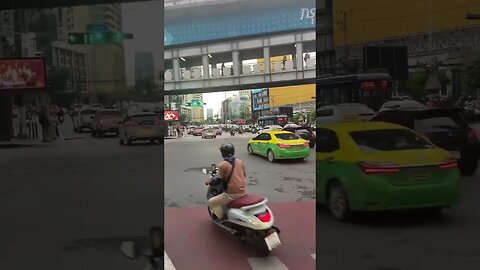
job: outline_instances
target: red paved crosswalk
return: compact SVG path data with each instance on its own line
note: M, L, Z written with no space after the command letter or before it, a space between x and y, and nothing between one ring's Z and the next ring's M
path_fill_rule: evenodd
M264 259L254 259L259 256L249 247L245 245L238 239L210 222L206 207L198 208L165 208L165 232L166 252L177 270L199 269L218 270L228 269L237 270L252 269L256 270L265 269L291 269L314 270L316 261L312 256L315 252L315 201L302 202L268 203L275 216L275 224L281 231L282 246L273 251L270 258Z

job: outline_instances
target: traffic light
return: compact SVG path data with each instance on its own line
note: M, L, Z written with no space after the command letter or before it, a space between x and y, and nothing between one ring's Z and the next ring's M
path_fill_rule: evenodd
M89 34L87 33L69 33L68 36L68 43L71 44L75 45L80 44L90 44Z
M201 102L203 101L197 100L192 100L191 102L187 102L186 105L190 107L200 107L204 105L206 105L206 103Z
M77 45L80 44L103 44L122 43L126 39L133 39L133 34L127 34L119 32L103 31L93 31L95 32L77 33L69 33L68 40L69 44Z

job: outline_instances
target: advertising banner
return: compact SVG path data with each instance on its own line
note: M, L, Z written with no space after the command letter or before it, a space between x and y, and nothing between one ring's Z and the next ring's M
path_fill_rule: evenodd
M43 90L47 87L46 77L45 62L43 58L19 58L15 59L0 59L0 90Z
M177 111L164 111L164 120L167 121L179 121L179 112Z

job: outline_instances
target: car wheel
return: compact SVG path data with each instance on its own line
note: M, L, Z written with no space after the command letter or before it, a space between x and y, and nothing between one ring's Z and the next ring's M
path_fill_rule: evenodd
M124 143L123 139L119 138L119 143L120 145L124 145Z
M215 138L216 138L216 136L212 137Z
M91 130L91 135L92 137L96 137L95 130Z
M332 217L340 221L347 221L350 216L350 210L347 195L341 184L336 182L329 186L328 193L328 208Z
M274 162L275 160L275 158L274 154L272 150L268 150L267 155L267 157L270 162Z
M253 155L253 150L250 144L248 144L247 147L247 152L251 155Z
M478 163L477 159L473 159L475 160L470 160L463 162L460 161L459 164L459 169L462 175L467 176L473 176L477 169Z

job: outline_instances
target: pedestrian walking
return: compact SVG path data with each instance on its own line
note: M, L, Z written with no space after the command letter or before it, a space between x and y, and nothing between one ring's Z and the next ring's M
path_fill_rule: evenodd
M42 141L44 142L48 142L49 140L49 131L51 127L51 124L49 120L48 113L47 109L44 107L42 107L39 114L39 122L41 126L42 130Z
M181 136L180 128L178 125L176 128L178 138L182 137Z
M63 124L64 120L64 111L63 109L59 109L57 113L58 121L60 124L61 125Z

